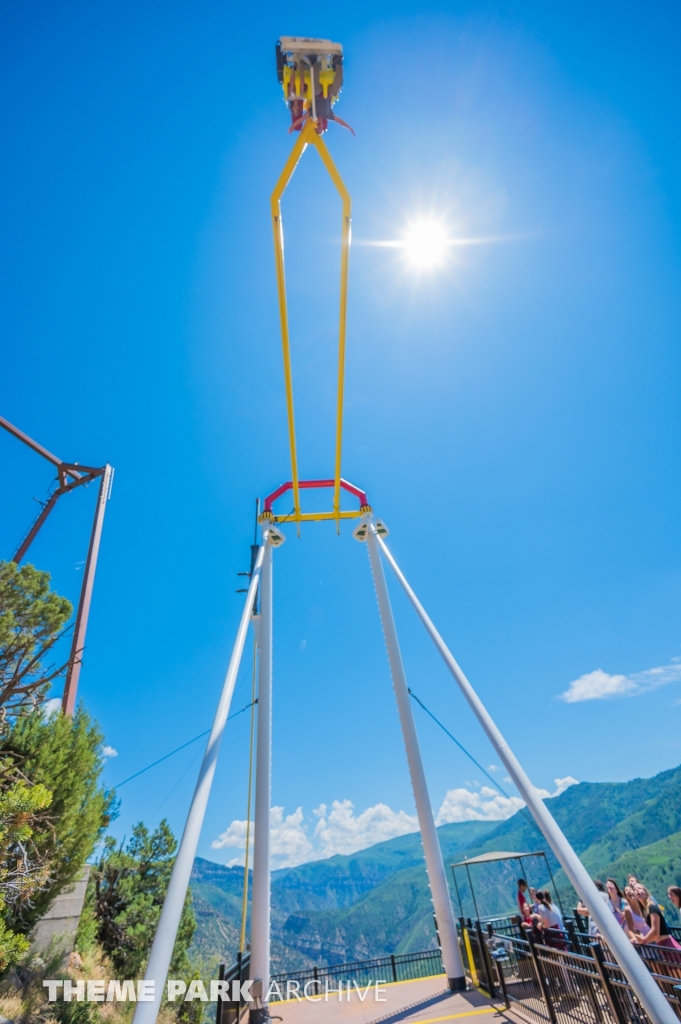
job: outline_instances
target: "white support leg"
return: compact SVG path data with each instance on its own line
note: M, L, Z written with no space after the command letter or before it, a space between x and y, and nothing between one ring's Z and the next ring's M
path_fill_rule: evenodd
M260 992L260 1006L250 1010L250 1024L258 1024L270 1018L265 999L269 988L270 966L270 817L271 795L271 696L272 674L272 546L267 540L263 562L260 605L260 620L257 639L259 646L258 707L254 831L254 858L252 892L250 977L254 979L253 994Z
M443 965L451 991L465 990L466 984L459 948L454 918L441 850L435 825L414 723L406 679L393 616L375 532L372 525L367 537L370 560L400 719L419 822L442 954Z
M137 1002L132 1024L155 1024L164 993L164 989L206 809L211 789L224 728L227 720L264 559L265 549L263 545L258 553L231 657L186 823L172 872L162 911L153 942L144 980L153 985L153 1000Z
M582 863L504 739L500 731L456 661L397 565L382 539L370 524L369 533L380 547L439 652L531 812L535 820L575 889L585 904L621 968L630 982L653 1024L678 1024L678 1019L665 997L598 891Z

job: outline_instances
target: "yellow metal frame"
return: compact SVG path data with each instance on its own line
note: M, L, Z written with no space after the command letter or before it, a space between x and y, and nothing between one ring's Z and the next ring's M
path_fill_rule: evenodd
M294 505L293 515L284 518L297 522L335 519L339 527L342 518L355 518L359 513L341 513L340 506L342 437L348 272L351 235L351 198L321 136L317 134L314 120L308 118L288 158L271 197L271 205L283 354ZM338 374L333 512L301 514L294 413L294 405L284 262L284 244L281 199L306 148L313 144L342 199L342 224Z
M300 512L296 515L295 513L278 515L273 513L271 517L273 522L282 524L288 522L307 522L331 520L356 519L366 514L365 508L353 511L336 511L316 513L304 513Z

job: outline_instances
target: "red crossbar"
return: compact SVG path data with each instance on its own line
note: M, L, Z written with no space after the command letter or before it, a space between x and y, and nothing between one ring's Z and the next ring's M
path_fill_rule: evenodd
M271 512L273 503L283 494L287 491L292 489L292 481L287 481L265 498L264 505L264 511ZM359 488L345 480L341 478L340 483L341 488L358 497L360 502L360 507L368 505L368 500L365 492ZM331 479L324 480L299 481L298 485L300 489L305 489L329 487L335 487L335 480Z

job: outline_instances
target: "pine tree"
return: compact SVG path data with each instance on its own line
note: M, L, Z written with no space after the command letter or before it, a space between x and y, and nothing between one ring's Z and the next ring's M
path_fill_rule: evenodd
M112 836L107 839L103 855L91 875L88 896L89 915L85 917L83 931L88 928L88 916L95 917L96 939L110 959L120 978L137 978L142 976L151 947L170 879L177 843L167 821L163 820L152 834L141 821L136 825L126 849L117 848ZM187 976L191 970L187 954L196 925L188 892L181 919L169 974L174 977Z
M5 918L10 927L27 934L61 891L78 877L115 811L114 794L98 785L103 763L101 748L103 735L81 706L72 719L57 713L47 716L39 712L18 717L5 735L0 738L0 763L6 776L19 775L30 785L42 787L52 795L49 804L35 810L31 822L32 833L27 849L31 862L49 866L43 885L28 898L8 902Z
M33 835L32 823L37 813L48 807L51 801L51 793L43 785L29 786L21 781L0 792L0 973L13 964L28 950L28 941L23 935L14 933L1 918L6 916L7 906L29 899L36 890L47 881L49 866L44 862L36 862L29 857L27 849Z
M64 671L66 665L54 666L45 664L45 660L52 652L72 613L72 606L69 601L50 590L50 575L29 564L19 567L13 562L0 562L0 716L3 722L10 717L32 709L42 701L48 684Z

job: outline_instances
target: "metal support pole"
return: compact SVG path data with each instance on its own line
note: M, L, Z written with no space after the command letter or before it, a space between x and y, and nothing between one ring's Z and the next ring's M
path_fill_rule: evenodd
M420 828L431 892L440 936L443 965L451 991L465 991L466 982L458 944L455 924L442 856L434 820L414 722L405 673L381 560L376 544L376 535L373 525L367 535L368 549L401 724Z
M676 1015L643 962L598 891L588 873L513 753L487 710L451 653L402 573L381 537L377 535L371 523L368 534L376 540L441 656L533 816L573 886L585 904L640 1000L653 1024L679 1024Z
M44 523L56 504L63 491L60 487L52 493L46 502L16 551L13 555L11 560L19 565Z
M62 461L50 452L8 421L4 417L0 416L0 426L37 453L57 467L62 466Z
M270 967L270 817L271 795L271 697L272 675L272 545L266 542L262 571L260 595L260 617L257 638L260 651L259 660L254 835L254 856L252 890L251 931L251 976L254 980L253 992L259 998L260 1006L251 1009L249 1016L250 1024L259 1024L269 1019L266 998L269 987Z
M471 876L468 864L465 865L472 899L474 906L476 918L478 921L480 917L471 877Z
M69 663L62 702L62 710L65 715L71 717L74 713L88 621L106 505L109 495L112 476L112 467L107 464L101 477L84 575L75 623Z
M451 867L454 882L456 894L460 912L460 919L463 920L463 911L460 893L458 885L454 866Z
M561 911L561 915L564 916L565 912L562 903L548 859L545 853L543 855L548 872L551 879L551 883L559 906Z
M202 826L214 776L221 742L230 707L261 572L265 548L260 549L251 579L235 642L212 727L203 758L199 775L153 942L144 980L153 983L154 993L153 1000L137 1002L132 1024L155 1024L163 996L163 991L170 964Z

